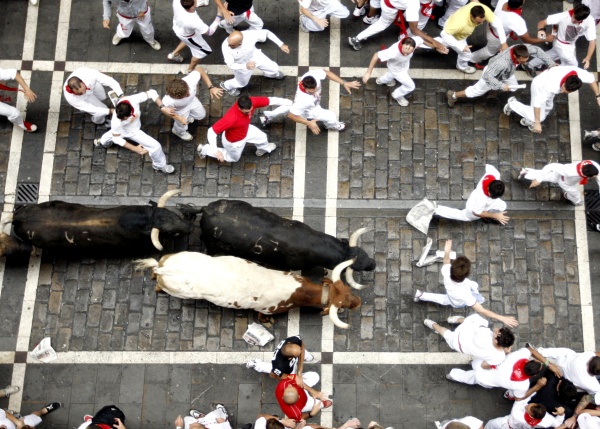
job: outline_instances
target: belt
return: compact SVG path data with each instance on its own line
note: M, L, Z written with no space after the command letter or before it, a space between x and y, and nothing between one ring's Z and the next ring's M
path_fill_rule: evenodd
M124 18L129 19L136 19L137 17L138 16L130 17L126 16L118 12L117 13L117 14ZM149 8L148 4L147 3L147 7L144 13L147 13Z
M569 45L572 43L570 42L560 40L557 36L556 39L556 40L561 43L564 44Z

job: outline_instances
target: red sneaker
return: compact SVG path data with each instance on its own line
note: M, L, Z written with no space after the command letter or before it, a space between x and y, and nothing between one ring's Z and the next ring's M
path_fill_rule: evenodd
M479 70L483 70L486 66L479 63L474 63L475 68Z
M330 400L325 400L321 403L323 403L323 409L328 408L332 406L332 401Z
M34 132L37 130L37 126L36 125L25 121L24 124L26 133L27 132Z

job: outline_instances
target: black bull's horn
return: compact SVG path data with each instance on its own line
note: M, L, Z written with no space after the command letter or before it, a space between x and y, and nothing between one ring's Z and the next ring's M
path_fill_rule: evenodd
M166 204L169 198L176 195L181 194L182 190L177 189L169 191L162 195L157 204L157 208L163 208ZM158 228L152 228L151 233L151 240L153 244L157 250L162 251L163 247L159 240L159 232L160 232Z
M360 290L366 286L356 282L353 277L353 270L348 266L345 274L346 278L346 282L355 289ZM360 228L354 232L351 236L349 240L349 247L356 247L359 236L370 230L367 228Z

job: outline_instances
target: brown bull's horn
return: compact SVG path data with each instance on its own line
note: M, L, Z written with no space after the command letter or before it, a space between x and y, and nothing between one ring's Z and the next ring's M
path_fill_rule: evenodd
M338 327L343 329L347 329L349 328L349 324L343 322L339 319L338 314L338 307L334 306L335 305L330 305L329 310L329 316L333 324Z
M339 281L340 279L341 272L346 268L353 264L355 261L355 259L351 259L338 264L333 270L331 276L331 280L334 282Z
M355 289L360 290L364 288L366 286L356 282L353 277L353 269L349 266L346 270L345 275L346 281L349 285Z
M173 197L172 196L180 194L183 191L179 189L173 189L175 190L168 191L160 197L160 198L157 204L157 207L161 208L165 206L169 198Z
M369 228L361 228L357 230L350 236L349 241L349 246L351 247L355 247L357 243L359 237L366 232L370 230Z
M163 247L159 239L159 229L157 228L152 228L151 233L151 239L152 243L155 247L157 250L162 251Z

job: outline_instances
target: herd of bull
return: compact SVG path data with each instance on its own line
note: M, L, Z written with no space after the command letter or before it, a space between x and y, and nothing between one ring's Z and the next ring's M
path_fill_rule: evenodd
M375 261L356 245L359 237L366 229L361 229L352 234L349 240L342 240L314 230L300 222L286 219L264 209L236 200L219 200L200 208L182 204L174 208L166 207L167 200L181 191L173 190L164 194L156 204L97 208L59 201L54 201L21 207L0 229L4 232L6 223L12 222L12 236L0 231L0 257L41 249L59 251L72 251L111 256L111 251L127 249L136 254L152 246L159 250L164 250L159 238L193 234L197 215L201 216L200 222L201 238L209 255L196 252L182 252L163 256L159 261L151 258L134 261L137 269L151 268L157 283L156 289L184 299L204 299L222 307L257 310L261 321L267 321L270 315L305 306L322 308L337 327L348 328L337 316L340 308L356 309L362 302L340 278L345 268L347 283L357 290L364 287L353 279L353 271L375 270ZM324 278L318 284L289 271L310 269L316 267L332 269L331 279Z

